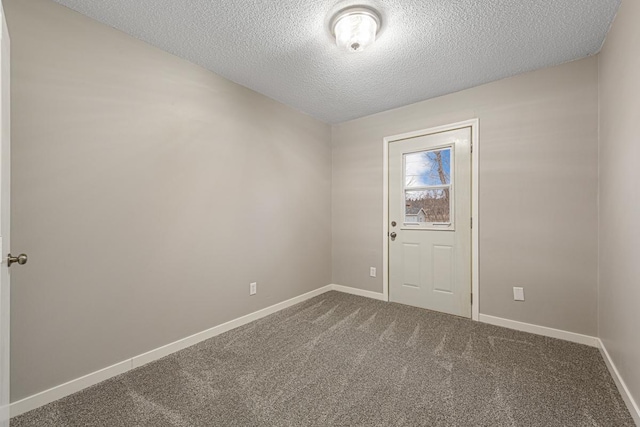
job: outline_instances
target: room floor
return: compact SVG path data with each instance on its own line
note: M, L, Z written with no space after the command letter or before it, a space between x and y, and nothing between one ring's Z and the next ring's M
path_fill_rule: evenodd
M221 335L11 420L11 427L41 426L475 426L634 426L633 422L597 349L563 341L510 330L424 310L336 292L329 292L270 316Z

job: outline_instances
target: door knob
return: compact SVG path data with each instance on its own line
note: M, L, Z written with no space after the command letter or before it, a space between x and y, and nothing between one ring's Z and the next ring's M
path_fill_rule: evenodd
M19 256L15 257L10 254L8 254L8 266L10 266L14 263L18 263L19 265L23 265L27 263L29 257L25 254L20 254Z
M390 236L392 240L396 238L397 236L398 235L394 232L390 233Z

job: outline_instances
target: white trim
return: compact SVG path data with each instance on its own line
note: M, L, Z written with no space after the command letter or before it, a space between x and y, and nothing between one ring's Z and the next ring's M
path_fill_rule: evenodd
M382 293L364 290L357 288L350 287L334 284L332 284L330 289L344 293L356 295L373 299L383 301L387 301L386 296Z
M11 417L17 416L82 390L98 383L126 372L131 369L132 361L129 359L110 366L62 384L30 396L10 404L10 413Z
M195 344L274 313L319 295L334 289L334 285L328 285L323 287L238 318L150 351L62 384L12 403L10 407L11 418L57 400L108 379L161 358ZM343 289L353 289L354 288L339 287ZM351 292L344 290L342 292L353 293L358 291Z
M213 337L332 290L365 297L383 301L387 301L387 295L380 293L335 284L331 284L326 286L230 321L134 357L33 395L10 404L11 417L17 416L82 390L103 381ZM603 344L598 338L536 325L481 314L478 320L489 324L588 345L599 348L616 384L636 423L640 426L640 411L632 398L626 385L620 376Z
M472 320L479 320L479 309L480 305L479 290L479 211L478 207L479 201L479 121L478 118L431 128L387 137L383 138L383 261L382 265L383 285L383 301L389 301L389 280L388 276L389 242L388 236L389 230L389 214L388 209L389 201L388 196L389 184L388 175L389 171L388 158L389 143L400 140L459 129L471 126L472 138L472 190L471 208L472 212L472 263L471 270L472 276L471 291L473 296L472 305Z
M382 267L383 289L383 295L384 301L389 301L389 268L388 264L389 256L389 185L389 180L388 176L389 170L389 142L388 138L383 138L383 206L383 256Z
M333 288L329 285L315 290L249 314L235 319L209 329L192 335L169 344L155 349L132 358L132 368L136 368L196 344L203 341L277 312L331 290Z
M472 320L479 320L480 307L479 274L479 181L479 157L480 151L479 136L480 128L478 119L471 120L472 136L472 145L471 149L472 165L472 250L472 293L473 297L472 304Z
M591 336L581 334L527 323L506 319L484 314L479 314L479 321L484 323L539 335L563 340L598 348L598 338Z
M598 337L598 347L609 371L629 411L637 426L640 426L640 408L633 398L625 382L620 375L612 359L602 341Z

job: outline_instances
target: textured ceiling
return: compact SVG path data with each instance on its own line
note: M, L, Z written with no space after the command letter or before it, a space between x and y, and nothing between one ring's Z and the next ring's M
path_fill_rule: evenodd
M282 0L54 0L62 4L169 52L198 64L234 81L329 123L336 123L453 92L520 73L561 63L598 53L621 0L368 0L364 1ZM383 16L383 25L378 41L365 52L353 54L339 50L331 38L328 23L333 12L351 4L363 4L375 7Z

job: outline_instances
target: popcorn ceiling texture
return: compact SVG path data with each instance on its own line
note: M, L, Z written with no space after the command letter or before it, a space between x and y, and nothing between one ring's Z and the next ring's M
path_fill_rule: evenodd
M345 6L356 3L351 0L338 3L315 0L54 0L59 3L176 55L200 65L229 79L329 123L338 123L464 89L517 74L596 54L600 49L621 0L556 0L552 1L474 0L385 0L356 2L374 7L382 13L383 25L378 42L360 55L340 51L331 38L328 26L331 15Z

